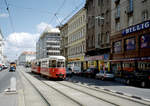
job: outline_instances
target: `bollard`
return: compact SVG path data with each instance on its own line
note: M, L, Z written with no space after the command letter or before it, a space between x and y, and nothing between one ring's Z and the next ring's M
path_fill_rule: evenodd
M13 76L10 80L10 91L15 92L16 92L16 78L14 77Z
M15 77L11 77L10 82L10 88L6 89L5 92L7 94L16 94L17 93L16 90L16 78Z

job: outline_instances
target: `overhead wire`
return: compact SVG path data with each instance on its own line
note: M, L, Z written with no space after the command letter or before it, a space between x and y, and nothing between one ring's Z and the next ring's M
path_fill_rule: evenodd
M12 18L10 13L8 4L6 0L4 0L4 1L6 5L6 10L8 11L10 23L11 25L12 31L15 32L15 30Z

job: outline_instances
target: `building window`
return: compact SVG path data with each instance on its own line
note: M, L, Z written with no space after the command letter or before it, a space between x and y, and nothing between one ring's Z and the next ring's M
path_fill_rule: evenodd
M140 48L150 48L150 32L149 34L141 35L140 38Z
M100 1L102 0L98 0L98 6L100 6Z
M128 50L126 51L131 50L135 50L136 48L136 46L135 37L131 37L133 38L129 38L125 40L125 50Z
M146 10L145 9L142 13L142 21L144 21L148 20L148 11Z
M129 16L128 19L128 25L131 26L133 25L133 16Z
M99 32L98 37L98 45L100 45L101 41L101 37Z
M118 53L122 51L122 41L117 41L113 43L113 51L114 53Z
M115 17L116 20L120 18L120 5L118 4L116 8Z
M106 43L109 43L109 34L110 33L106 32Z
M116 24L115 28L117 32L118 31L120 30L120 21L117 21Z

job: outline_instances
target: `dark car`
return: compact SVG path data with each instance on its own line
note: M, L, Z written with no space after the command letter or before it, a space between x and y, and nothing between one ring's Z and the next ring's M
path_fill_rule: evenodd
M84 76L88 77L95 78L96 74L99 72L97 68L89 68L84 72Z
M139 71L127 72L121 73L123 74L126 81L126 84L131 85L138 85L142 87L145 87L150 86L150 70L145 70L147 71Z
M9 72L15 72L15 67L10 67Z

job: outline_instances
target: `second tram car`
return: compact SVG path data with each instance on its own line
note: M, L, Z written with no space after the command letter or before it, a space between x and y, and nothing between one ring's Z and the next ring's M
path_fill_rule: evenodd
M40 74L40 70L41 62L37 60L33 60L31 63L31 72L33 72L39 74Z
M49 58L45 58L41 60L40 74L46 76L50 78L56 78L65 79L66 77L65 61L65 57L61 56L50 56Z

